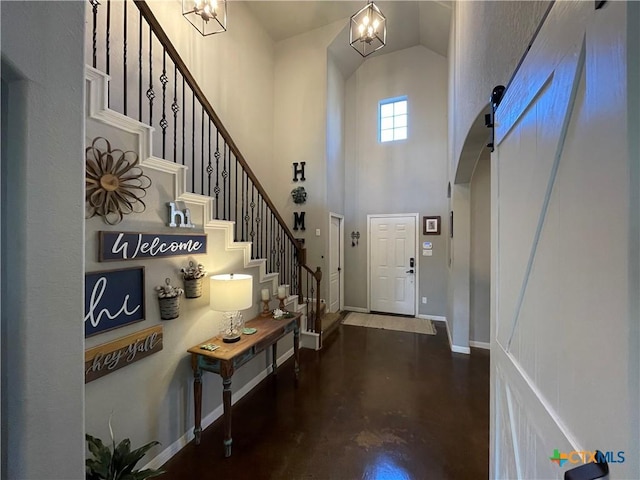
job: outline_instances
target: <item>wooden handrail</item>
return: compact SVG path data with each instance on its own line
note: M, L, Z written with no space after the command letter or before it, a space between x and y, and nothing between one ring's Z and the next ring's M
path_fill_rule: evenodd
M240 152L238 148L216 113L175 48L148 5L144 0L134 0L135 4L166 51L180 72L209 117L213 121L224 140L246 173L262 196L280 225L295 247L300 257L301 244L295 237L283 219L262 185Z

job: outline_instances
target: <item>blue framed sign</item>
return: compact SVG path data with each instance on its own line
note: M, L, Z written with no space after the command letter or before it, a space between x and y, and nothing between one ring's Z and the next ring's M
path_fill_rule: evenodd
M205 254L207 245L207 234L175 234L132 232L123 232L99 231L99 262L145 259L186 255Z
M144 320L145 316L144 279L144 267L131 268L108 271L85 273L85 315L84 319L85 333L85 338L133 323Z

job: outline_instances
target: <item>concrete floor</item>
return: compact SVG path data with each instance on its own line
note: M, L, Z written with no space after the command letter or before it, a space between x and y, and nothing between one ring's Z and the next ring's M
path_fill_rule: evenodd
M326 341L321 352L301 350L301 380L298 388L294 388L292 359L279 368L277 379L268 378L235 405L233 411L233 456L223 458L221 418L203 432L201 445L189 444L164 466L167 472L161 479L360 479L375 480L442 479L488 479L489 437L489 356L488 351L473 349L471 356L451 353L443 324L437 324L437 336L342 325L336 334Z

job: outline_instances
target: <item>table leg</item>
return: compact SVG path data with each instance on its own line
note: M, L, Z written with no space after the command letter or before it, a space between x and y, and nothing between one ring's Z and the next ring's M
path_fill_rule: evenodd
M227 377L223 377L223 399L224 433L224 439L223 443L224 447L224 457L231 457L232 439L231 434L232 404L231 399L232 395L231 386L231 376Z
M272 346L272 374L273 376L277 376L277 340Z
M201 429L201 411L202 389L202 373L199 369L194 372L194 402L195 424L194 428L195 444L200 445L202 427Z
M297 387L299 376L299 345L300 331L299 324L296 324L293 331L294 335L294 361L295 383Z

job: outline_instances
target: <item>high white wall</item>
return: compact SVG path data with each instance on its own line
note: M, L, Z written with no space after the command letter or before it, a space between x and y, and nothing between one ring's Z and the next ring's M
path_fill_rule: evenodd
M299 238L304 238L308 253L307 264L314 268L319 265L324 272L328 263L325 258L328 246L329 221L327 203L327 162L339 162L340 141L337 133L333 128L328 138L328 55L327 48L336 35L344 26L344 22L340 21L279 42L275 46L274 112L273 119L274 130L273 159L271 166L271 175L276 181L272 198L288 225L293 228L294 212L305 212L305 231L300 230L292 232ZM294 204L290 193L292 189L302 185L307 192L307 202L302 205ZM306 181L293 182L293 162L306 162L305 171ZM339 115L339 93L332 103L332 115ZM328 274L324 276L321 292L326 292ZM330 152L327 151L328 141L336 141ZM331 80L338 80L332 67ZM316 229L320 229L320 236L316 235Z
M488 343L490 338L490 295L491 265L490 261L491 247L491 230L490 226L491 214L490 208L491 192L491 167L489 150L485 148L477 162L470 185L471 246L470 263L470 308L469 339L472 341Z
M441 236L419 236L420 241L433 242L433 257L419 257L419 297L427 296L427 305L420 304L419 313L440 316L446 315L447 261L447 122L447 59L421 46L414 47L367 59L347 81L345 97L345 149L346 163L345 204L345 232L359 231L361 235L358 247L345 247L345 283L350 287L345 292L345 306L367 308L367 214L418 213L422 215L440 215L442 219ZM378 101L402 95L408 96L409 120L409 135L406 141L382 144L377 141Z
M228 29L225 33L202 37L182 15L181 1L148 2L162 26L250 166L270 195L277 190L281 179L276 176L272 168L273 117L274 99L274 44L257 20L241 2L228 2Z
M327 125L326 144L326 170L327 194L326 199L327 209L332 213L344 214L345 205L345 187L346 183L345 174L344 134L345 130L344 118L345 114L345 80L332 54L329 52L327 58L327 110L326 121Z
M84 193L83 109L84 103L84 10L87 2L2 2L2 76L8 89L6 127L3 131L3 182L7 189L3 193L3 229L10 232L2 246L3 279L10 282L2 297L3 397L2 427L3 433L2 477L16 479L67 479L84 477L84 422L83 333L82 329L84 265L83 243Z

